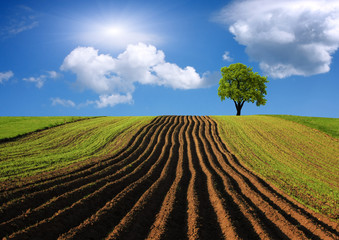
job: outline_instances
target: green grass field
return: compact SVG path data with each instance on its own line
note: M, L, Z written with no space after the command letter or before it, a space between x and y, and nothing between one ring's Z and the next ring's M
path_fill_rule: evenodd
M304 119L301 117L292 118L288 116L286 121L284 116L280 117L272 116L215 116L213 117L218 123L220 134L227 146L236 157L248 167L268 181L272 183L302 203L317 211L335 218L338 213L337 206L339 199L339 140L329 136L325 133L309 127L290 121L290 119L300 122L309 122L309 119ZM335 132L337 129L331 130L332 126L338 126L337 119L327 120L324 128L320 127L322 122L316 119L317 128L326 129L326 131Z
M305 125L312 128L317 129L328 134L333 137L338 138L339 138L339 118L332 118L312 117L305 117L289 115L270 115L276 117L277 117L288 120Z
M48 171L66 166L73 163L100 156L111 155L123 147L138 129L152 120L154 117L98 117L70 123L47 129L43 131L36 132L20 138L15 141L11 141L0 144L0 180L5 180L9 178L19 178L25 176L32 175L44 171ZM40 119L37 119L36 127L45 124L49 121L38 124ZM28 131L28 128L21 127L21 134ZM25 119L21 121L34 122L34 119Z
M85 119L88 117L69 117L66 116L62 117L0 117L0 139L12 138L26 134L31 132L48 128L64 124L68 122L73 122L81 119Z

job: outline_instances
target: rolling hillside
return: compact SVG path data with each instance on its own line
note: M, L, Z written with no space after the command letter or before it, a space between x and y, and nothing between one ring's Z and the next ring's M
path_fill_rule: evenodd
M2 156L10 155L7 162L20 161L23 166L27 162L20 154L27 153L25 157L37 155L51 157L59 151L76 157L73 164L65 167L59 166L49 173L45 167L44 172L31 176L16 175L21 181L13 181L12 175L0 184L0 235L6 239L36 238L61 239L254 239L335 239L339 236L334 203L335 196L326 195L328 186L337 191L335 169L328 166L336 161L332 155L337 153L338 140L310 128L281 119L267 116L254 116L237 118L224 117L163 116L154 118L96 118L68 124L43 131L18 139L17 153L11 154L10 148L16 149L12 141L0 144ZM332 218L316 213L293 199L290 195L302 202L305 197L299 191L308 193L314 201L322 201L328 206L318 211ZM295 192L289 190L289 186L296 186ZM322 183L321 189L311 187ZM300 184L306 180L311 182L304 185ZM76 154L77 146L81 146Z

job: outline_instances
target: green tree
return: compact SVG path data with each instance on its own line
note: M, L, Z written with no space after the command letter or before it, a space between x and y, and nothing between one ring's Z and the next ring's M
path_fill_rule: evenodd
M240 63L235 63L237 64L232 64L228 67L222 67L221 70L222 77L219 82L218 94L222 101L226 98L233 100L237 111L237 116L241 116L241 110L245 102L256 102L256 106L265 105L266 101L263 96L267 94L265 82L266 83L268 82L267 77L263 77L258 74L253 72L251 68L245 65Z

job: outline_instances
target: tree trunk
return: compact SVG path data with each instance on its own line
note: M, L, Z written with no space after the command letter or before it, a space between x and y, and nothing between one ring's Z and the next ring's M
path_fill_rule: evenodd
M237 112L236 116L240 116L241 114L241 108L237 108Z
M237 112L236 116L240 116L241 114L241 110L243 106L245 101L238 102L234 101L236 108Z

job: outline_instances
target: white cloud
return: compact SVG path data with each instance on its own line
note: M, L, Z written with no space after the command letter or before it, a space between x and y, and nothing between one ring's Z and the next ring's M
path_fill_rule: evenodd
M133 103L133 101L131 93L127 93L126 95L115 94L109 95L100 95L99 98L101 100L96 101L97 106L100 108L111 106L112 107L118 104L127 103Z
M112 106L122 103L133 103L132 94L135 88L135 83L156 85L170 87L176 89L191 89L205 87L209 86L217 82L217 78L212 81L213 74L205 73L201 78L193 67L188 66L183 69L173 63L166 62L164 52L151 45L140 43L135 45L128 45L126 50L115 58L107 54L99 54L97 50L91 47L79 47L73 50L65 59L60 69L64 71L70 71L76 74L77 79L75 84L83 89L88 89L92 90L98 94L100 100L95 102L98 107Z
M302 75L304 76L328 72L330 70L331 56L339 47L339 2L336 0L301 0L297 1L291 0L279 0L275 1L267 0L246 0L244 1L235 1L223 9L216 18L219 22L229 25L229 31L235 36L235 40L241 44L246 46L246 53L254 60L260 62L261 69L267 74L273 77L282 78L294 75Z
M59 68L63 71L69 70L77 75L77 80L76 85L83 89L91 89L98 93L108 93L112 91L115 86L114 86L113 82L120 80L111 74L115 68L115 60L111 56L103 54L98 54L98 51L91 47L78 47L71 52L64 60L63 65Z
M54 79L58 77L60 75L55 71L47 71L47 73L48 73L50 78Z
M159 78L157 84L166 86L170 87L174 89L193 89L197 88L204 87L204 79L200 77L193 67L188 66L183 69L172 63L165 62L165 63L158 64L153 67L153 69Z
M23 78L24 81L35 83L37 88L41 88L44 84L46 80L50 78L50 79L54 79L58 77L58 76L57 72L53 71L47 71L47 75L43 74L38 77L35 77Z
M75 107L76 105L73 101L69 100L61 99L57 97L58 98L51 98L52 104L52 106L61 105L67 107Z
M9 71L5 72L0 72L0 83L4 83L3 82L8 80L15 75L13 73L12 71Z
M44 75L43 75L39 77L35 77L23 78L23 80L29 82L36 83L36 87L39 88L40 88L44 85L45 79Z
M161 85L160 80L153 71L154 66L156 66L165 62L165 55L162 50L158 50L153 46L140 43L136 45L128 45L127 49L117 57L117 68L114 70L125 79L125 81L139 82L143 84L156 84Z
M233 61L233 58L230 57L230 53L227 51L225 51L225 52L222 57L223 57L223 60L231 62Z

